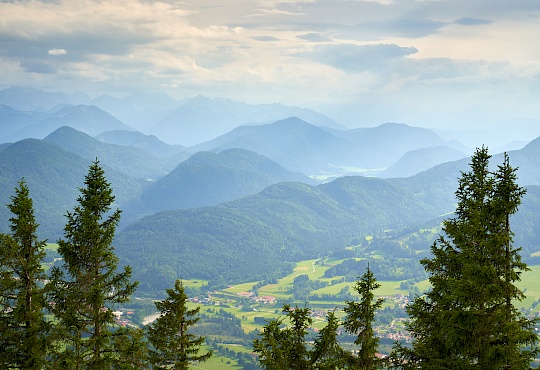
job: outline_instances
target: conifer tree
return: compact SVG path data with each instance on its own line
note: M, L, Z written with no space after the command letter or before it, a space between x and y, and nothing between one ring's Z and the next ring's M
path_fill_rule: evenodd
M417 297L407 309L410 317L407 327L413 337L412 349L396 346L395 355L403 368L437 369L448 368L471 369L528 369L536 351L537 338L534 332L534 320L526 319L513 305L513 301L524 299L524 294L515 284L527 268L520 258L519 249L512 246L513 235L510 228L510 216L516 212L525 191L516 184L516 170L509 165L508 155L504 157L504 162L494 173L489 170L490 155L485 147L476 151L472 158L470 171L462 174L456 194L458 205L454 217L443 222L443 233L430 249L434 257L420 261L428 273L433 290L421 297Z
M90 167L84 181L85 187L80 189L78 203L73 212L68 212L66 216L68 221L64 229L64 239L58 241L59 246L58 251L64 261L64 268L54 268L51 277L51 293L54 304L53 312L58 320L57 328L58 340L63 341L54 359L53 366L63 366L76 369L110 369L119 358L114 346L114 336L122 335L122 331L113 330L113 305L128 301L137 284L130 282L131 268L126 266L123 272L117 274L118 259L114 253L112 243L116 227L120 219L120 210L110 212L114 199L111 186L105 179L104 172L97 159Z
M289 364L288 351L288 345L290 341L288 331L282 330L283 319L274 319L269 321L264 327L259 339L254 339L253 344L254 352L259 354L259 363L262 368L268 370L275 370L288 369Z
M361 278L357 280L354 289L360 296L360 301L346 301L346 305L344 309L346 316L343 323L345 330L349 333L358 335L354 342L359 348L357 356L350 356L348 360L351 367L364 369L368 370L381 368L381 361L376 356L379 340L374 333L373 326L376 310L382 307L384 299L380 298L374 301L374 290L380 287L375 278L368 265L367 270Z
M332 370L344 368L347 362L347 354L340 345L337 337L338 333L337 332L340 324L339 320L334 311L327 312L327 326L321 329L317 337L314 341L313 349L311 353L311 367L316 369L325 370Z
M284 305L283 311L286 312L291 323L289 330L290 334L289 336L290 340L286 347L288 350L288 357L290 361L290 369L296 369L298 370L309 369L309 360L311 356L306 343L307 328L311 325L313 320L310 316L310 309L306 307L302 308L296 307L293 309L288 305Z
M168 296L165 300L156 302L155 303L160 315L156 321L148 327L148 338L153 347L150 351L150 362L155 369L188 369L189 364L193 362L203 362L209 359L213 355L211 350L199 356L200 345L204 342L205 337L197 337L189 332L189 328L199 321L199 317L196 316L201 308L188 309L188 296L185 294L183 285L181 281L177 279L174 289L166 289Z
M142 370L149 369L148 356L148 345L145 339L145 330L140 328L126 327L118 329L114 336L113 344L118 360L113 363L112 370Z
M283 312L287 315L290 325L285 328L281 328L283 320L274 319L269 321L261 334L261 339L255 339L253 343L254 352L259 353L259 360L260 366L267 370L290 369L310 369L311 352L307 347L306 339L307 329L312 322L309 308L292 308L287 304L283 306Z
M44 310L45 304L43 286L45 274L41 264L45 255L44 249L45 241L39 241L36 233L38 225L35 220L32 200L29 196L29 190L23 178L15 190L15 196L10 197L11 201L8 207L14 216L9 220L11 234L0 234L0 364L1 368L41 369L44 364L46 352L47 340L46 334L48 326L44 318Z

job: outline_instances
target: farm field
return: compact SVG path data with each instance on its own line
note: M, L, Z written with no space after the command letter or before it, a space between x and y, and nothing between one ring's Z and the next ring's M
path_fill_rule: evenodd
M340 277L324 278L324 273L331 265L338 264L344 260L325 260L323 265L319 260L308 260L299 262L292 273L278 280L276 284L269 284L260 286L257 291L259 297L275 297L275 301L271 303L266 303L257 302L253 297L250 302L244 295L252 291L259 282L251 282L232 286L212 294L212 306L201 306L201 312L210 315L217 314L218 309L233 315L240 320L241 326L246 335L255 331L261 331L267 320L276 319L283 319L287 323L284 315L281 311L284 302L301 307L307 306L311 308L314 314L312 328L321 330L326 324L325 313L329 310L336 308L336 312L339 317L343 317L344 300L336 296L344 287L349 287L349 291L353 293L354 281L344 281L311 291L311 293L335 295L334 299L322 301L317 300L303 301L294 300L292 291L294 284L294 279L300 275L306 274L311 280L329 282ZM384 297L386 300L383 308L396 309L402 308L407 301L407 297L415 292L422 292L430 288L428 279L417 282L405 290L400 287L405 280L397 281L378 281L382 286L374 292L377 297ZM527 297L524 301L515 303L518 309L531 309L534 303L540 300L540 287L538 283L540 276L540 266L530 266L531 271L523 272L522 281L518 283L519 287L525 290ZM403 319L393 320L391 326L383 326L379 328L381 335L396 333L403 330ZM214 363L232 366L235 360L230 356L225 356L221 353L215 351ZM222 345L238 351L251 351L250 346L242 346L231 342L227 344L225 339ZM380 348L383 353L391 349L391 344L384 344ZM199 368L211 369L213 365L209 363L200 366L210 366ZM358 275L364 273L360 270Z
M315 331L326 327L326 313L334 308L338 317L344 317L343 308L346 300L353 300L356 295L353 289L356 281L345 281L344 276L324 277L327 270L345 261L345 259L327 258L306 260L297 263L292 273L270 284L259 281L248 282L229 286L220 290L204 293L204 288L209 282L199 279L183 279L184 286L201 291L201 295L190 304L191 307L201 306L201 314L210 317L223 317L224 313L239 320L243 338L225 335L203 335L212 341L219 341L218 345L214 342L214 355L208 362L192 365L193 369L242 369L238 362L241 358L240 353L253 359L251 344L268 320L283 319L287 323L286 317L282 312L283 303L287 303L293 306L310 307L313 314L313 322L311 326ZM382 309L389 309L403 314L403 308L410 297L429 289L429 281L387 280L378 279L380 287L374 291L376 297L386 298ZM540 310L537 305L540 300L540 266L529 266L530 270L523 273L521 281L516 284L525 292L526 300L514 302L517 308L534 313ZM294 299L295 279L303 275L317 287L309 291L308 300ZM380 336L393 335L403 331L403 319L397 319L378 328ZM382 342L379 348L382 353L388 353L391 349L391 340ZM53 254L57 251L58 245L54 243L47 243L46 250ZM340 296L344 291L349 294L347 299ZM148 319L155 319L157 315L148 315ZM212 349L211 345L207 343L205 350ZM361 276L365 271L358 271L356 275ZM256 297L267 299L267 301L256 300ZM49 269L52 263L48 262L45 267ZM320 298L313 299L314 294Z

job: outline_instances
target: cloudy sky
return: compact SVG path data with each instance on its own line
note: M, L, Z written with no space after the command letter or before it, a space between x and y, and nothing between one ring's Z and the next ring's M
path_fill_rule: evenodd
M540 117L540 0L195 0L175 1L108 0L0 1L0 88L16 85L37 87L53 91L82 91L94 96L105 93L121 97L136 91L163 91L177 98L196 96L223 97L251 103L281 103L314 108L351 127L366 125L371 126L390 121L420 126L462 127L491 124L503 119Z

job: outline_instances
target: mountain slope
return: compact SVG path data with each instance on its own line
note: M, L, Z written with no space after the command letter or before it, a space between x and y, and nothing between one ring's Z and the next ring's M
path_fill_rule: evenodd
M132 147L103 143L84 133L70 127L65 126L58 129L42 140L57 145L65 150L69 151L89 160L93 160L97 158L104 164L130 177L147 179L148 178L159 178L163 176L174 167L175 163L154 156L142 149Z
M388 168L380 173L379 176L384 178L397 177L408 177L429 169L439 164L453 161L470 156L463 152L444 146L439 146L437 147L423 148L410 151L404 154L398 161Z
M382 168L389 167L397 161L406 153L413 150L438 146L446 146L456 150L467 151L466 147L456 141L448 142L431 130L397 123L386 123L376 127L352 129L353 130L331 130L330 132L335 136L346 139L361 148L361 157L357 159L357 164L366 168Z
M63 150L57 146L35 139L27 139L12 144L0 151L0 204L4 205L9 203L9 196L13 194L18 182L24 178L28 184L30 195L33 199L37 222L39 223L38 234L41 238L49 238L52 242L61 235L66 221L64 216L67 210L72 210L78 196L78 188L83 186L84 179L91 161L84 159L77 155ZM116 198L115 207L123 208L126 204L139 197L142 190L142 182L130 179L103 165L107 179L111 182ZM8 229L8 220L12 216L6 206L1 206L0 211L0 230L5 233Z
M346 140L336 137L325 130L314 126L296 117L292 117L287 119L264 125L239 127L213 140L190 148L194 150L213 150L217 151L232 148L241 148L259 153L277 162L291 171L297 171L309 174L321 171L326 171L347 163L349 157L355 156L357 148Z
M169 145L160 140L156 136L150 135L146 135L138 131L116 130L104 132L95 136L96 139L105 143L127 146L144 149L155 156L165 158L173 157L186 159L189 155L186 148L180 145Z
M210 152L199 152L180 164L169 174L145 190L142 196L143 201L150 210L156 211L214 205L259 192L271 184L287 181L300 181L308 183L313 183L309 178L298 173L292 173L265 157L256 153L239 149L229 149L218 154Z
M386 180L349 177L316 187L298 183L282 183L270 186L257 194L213 207L163 212L144 218L124 229L116 239L117 251L123 262L134 266L135 278L145 282L141 289L160 290L163 284L170 284L174 276L192 277L208 279L217 284L221 280L232 282L250 279L256 280L277 276L291 265L287 263L304 258L312 258L342 248L353 236L364 235L374 230L383 230L428 220L452 209L451 203L443 210L435 208L405 188L400 189Z
M34 112L23 112L6 105L0 104L0 141L9 140L9 136L15 132L22 129L27 126L35 123L46 118L48 116L46 113Z
M458 142L451 143L442 139L430 130L399 124L386 124L372 128L349 130L338 130L314 126L295 117L265 125L239 127L211 141L192 147L191 150L217 150L234 147L255 151L268 157L289 169L312 175L359 173L368 170L376 174L397 161L408 151L423 148L432 147L437 144L463 148Z

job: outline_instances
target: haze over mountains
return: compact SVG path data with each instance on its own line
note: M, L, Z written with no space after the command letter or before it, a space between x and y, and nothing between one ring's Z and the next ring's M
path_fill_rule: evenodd
M451 214L455 205L454 194L460 172L466 170L473 149L451 135L398 123L385 123L374 127L349 129L314 111L277 104L253 105L222 99L194 98L179 102L162 94L140 94L121 99L104 96L92 99L83 94L49 93L34 89L10 88L0 93L0 204L7 204L17 182L24 178L28 183L36 211L40 235L53 241L62 235L66 211L73 207L89 163L98 158L116 194L116 206L123 210L122 221L115 243L121 262L133 265L135 279L144 279L148 291L169 286L176 276L204 278L213 281L240 281L261 276L272 278L287 270L295 260L320 256L343 248L351 239L389 230L415 229L424 224L437 225L441 216ZM526 259L538 250L540 223L540 138L535 138L518 150L509 151L511 164L518 167L519 183L530 189L523 203L524 211L515 217L516 238L524 248ZM0 207L0 231L7 231L9 215L7 207ZM502 161L500 154L492 153L494 166ZM506 144L513 147L513 137Z

